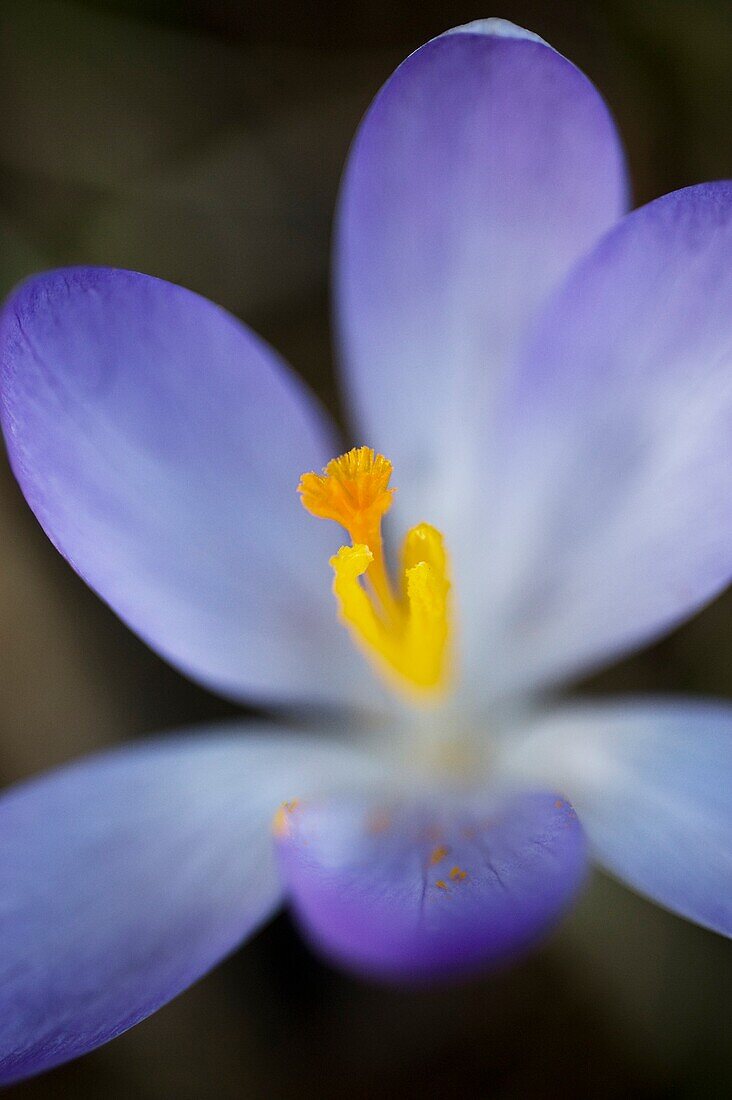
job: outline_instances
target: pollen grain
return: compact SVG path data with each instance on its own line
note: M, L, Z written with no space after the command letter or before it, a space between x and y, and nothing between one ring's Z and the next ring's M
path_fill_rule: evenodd
M276 838L281 839L288 839L292 834L292 826L291 817L300 804L300 799L292 799L281 804L274 816L272 822L272 830Z

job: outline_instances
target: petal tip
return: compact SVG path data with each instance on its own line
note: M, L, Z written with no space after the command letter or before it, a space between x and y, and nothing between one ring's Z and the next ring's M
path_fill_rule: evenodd
M556 795L523 793L505 800L456 806L397 804L378 806L344 799L310 805L295 817L277 847L283 874L296 915L307 939L327 959L361 977L381 982L416 985L460 979L501 967L532 947L561 916L585 879L586 853L584 834L571 804Z
M489 18L479 19L449 29L437 38L458 34L466 34L483 35L500 38L516 39L535 42L546 46L550 45L538 35L506 19L493 17Z

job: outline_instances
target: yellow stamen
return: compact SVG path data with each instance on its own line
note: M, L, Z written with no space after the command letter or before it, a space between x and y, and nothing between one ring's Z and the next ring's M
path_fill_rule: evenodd
M329 560L334 572L333 590L338 601L340 616L356 642L397 687L406 688L421 698L432 697L446 686L448 676L449 614L449 588L447 557L441 533L424 522L410 530L405 539L401 558L400 583L395 591L386 569L381 529L382 518L390 508L395 490L389 487L392 467L388 459L367 447L360 447L330 461L321 474L305 473L298 488L303 506L314 516L338 521L350 535L352 546L344 546Z

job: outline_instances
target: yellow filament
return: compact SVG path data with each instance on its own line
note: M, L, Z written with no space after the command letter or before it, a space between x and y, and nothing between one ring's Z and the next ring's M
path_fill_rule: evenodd
M333 590L338 603L340 616L358 645L392 684L424 699L444 690L448 678L449 614L448 562L441 533L424 522L407 532L401 556L400 583L395 591L386 568L381 529L382 519L391 506L394 492L389 486L392 469L390 461L367 447L360 447L330 461L321 474L304 473L298 489L303 505L312 515L341 523L351 537L352 546L344 546L329 560L334 572Z

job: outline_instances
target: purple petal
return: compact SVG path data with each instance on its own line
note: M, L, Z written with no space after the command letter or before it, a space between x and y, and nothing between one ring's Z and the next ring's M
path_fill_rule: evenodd
M50 538L76 569L133 629L181 669L211 686L233 696L336 698L348 697L350 670L359 667L343 640L328 591L331 532L304 514L295 491L301 471L322 466L335 452L329 427L310 397L267 346L231 316L195 294L157 279L125 271L79 268L40 275L18 288L6 307L0 332L0 378L3 425L13 467L26 497Z
M577 706L552 715L512 751L511 773L526 781L561 784L578 810L594 853L605 866L631 886L667 908L720 933L732 937L732 706L680 700L629 700L616 703Z
M538 38L502 21L486 20L460 28L423 46L400 66L377 97L358 131L345 176L337 225L336 276L337 306L348 390L355 403L361 440L383 451L394 461L401 516L412 522L428 520L446 528L452 550L482 487L485 470L483 456L496 390L537 307L578 258L626 210L624 164L614 126L597 91L577 69Z
M16 1080L78 1056L121 1033L178 994L256 930L280 902L281 890L271 842L271 819L282 799L367 779L370 764L346 749L276 733L256 736L222 735L220 729L201 736L161 740L87 760L9 791L0 800L0 1083Z
M487 564L475 562L482 579L476 617L492 623L474 657L493 679L515 688L571 674L615 656L668 630L725 587L732 576L732 463L729 456L732 407L732 184L714 183L673 193L629 215L580 265L546 310L524 365L501 413L495 451L496 497L487 500L484 533Z
M502 800L474 799L450 807L378 803L341 799L301 805L288 816L281 831L279 849L283 871L297 917L314 946L337 963L369 976L392 980L425 980L447 977L498 964L530 946L560 915L581 883L585 870L584 836L571 807L555 795L525 793Z

